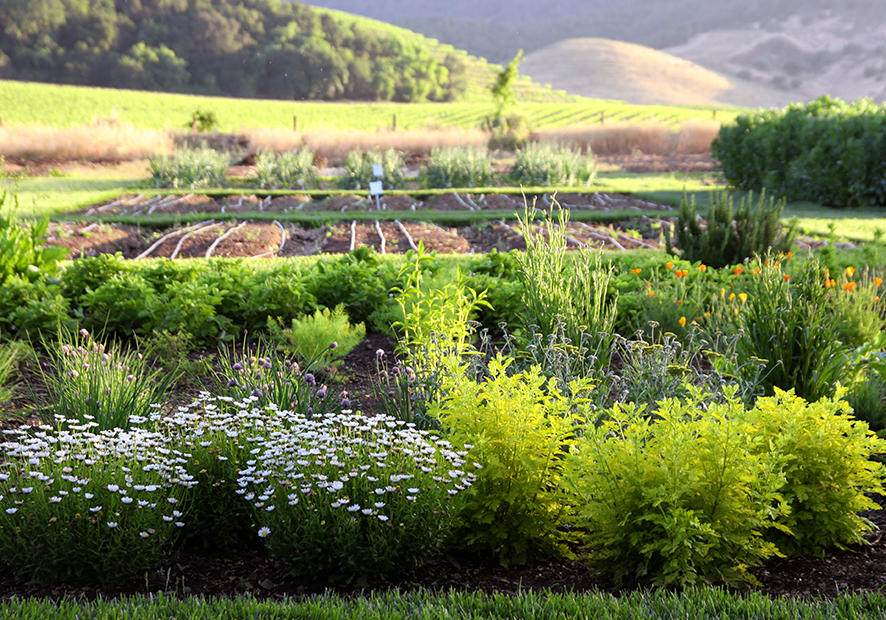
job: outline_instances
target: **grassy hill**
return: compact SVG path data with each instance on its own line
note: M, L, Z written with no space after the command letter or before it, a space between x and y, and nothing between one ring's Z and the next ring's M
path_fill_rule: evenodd
M472 128L481 126L486 116L493 113L493 103L484 101L444 103L372 103L304 102L213 97L77 86L57 85L0 80L0 119L5 126L34 125L69 127L113 119L140 127L158 129L185 129L196 109L216 114L219 131L236 131L242 128L271 127L292 128L293 116L297 116L299 130L374 130L390 127L395 113L399 129L450 128ZM674 126L694 118L711 119L711 107L633 105L618 101L578 98L572 101L518 103L517 111L526 116L533 127L538 129L596 123L603 117L606 122L634 122L648 120ZM735 111L719 107L716 119L727 120L735 115Z
M535 80L588 97L626 100L634 103L684 105L725 105L755 107L767 107L787 104L792 97L786 92L729 78L689 61L646 47L635 44L596 38L577 38L561 41L530 54L523 63L521 71Z
M385 22L337 10L315 7L318 12L328 14L341 24L354 24L365 30L398 37L405 42L427 49L435 58L442 60L448 55L454 55L462 60L466 65L467 86L466 99L472 101L491 101L489 88L501 66L476 56L413 31ZM548 86L543 86L522 75L515 86L517 101L549 102L554 101L575 101L577 97L568 95L564 90L555 91Z

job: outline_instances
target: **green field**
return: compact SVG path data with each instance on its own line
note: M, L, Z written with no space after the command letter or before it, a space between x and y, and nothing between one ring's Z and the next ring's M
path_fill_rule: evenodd
M0 80L0 121L4 126L33 125L69 127L87 124L106 119L116 119L140 127L158 129L185 129L197 109L214 112L218 120L218 130L236 131L242 128L269 127L291 128L296 115L299 130L374 130L390 127L396 114L398 129L457 128L477 128L495 110L491 101L443 103L370 103L306 102L241 99L35 83ZM675 126L690 119L711 119L713 108L633 105L609 100L578 99L570 102L520 102L514 110L526 116L533 128L538 129L599 123L602 112L606 123L653 121ZM716 118L724 122L734 117L738 110L718 110Z

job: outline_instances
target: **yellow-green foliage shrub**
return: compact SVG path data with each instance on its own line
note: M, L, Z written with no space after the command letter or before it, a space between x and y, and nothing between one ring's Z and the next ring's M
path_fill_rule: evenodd
M775 396L758 399L755 407L742 417L747 424L746 436L761 439L760 443L753 443L755 451L770 451L778 457L785 480L781 493L790 510L778 519L793 535L779 535L774 539L782 551L789 554L823 554L826 550L864 542L863 536L873 528L870 521L858 515L859 511L880 508L866 493L881 493L885 473L882 463L871 459L872 455L886 453L886 442L870 432L867 423L854 419L850 405L839 399L843 391L838 392L837 398L808 403L794 394L776 389Z
M742 433L743 424L733 418L743 410L739 401L703 408L700 403L702 395L697 392L691 400L661 400L655 420L634 404L614 406L601 426L587 429L569 456L566 481L577 497L577 525L585 529L590 561L622 583L650 582L664 586L714 582L754 581L746 569L777 553L775 545L764 536L781 510L778 492L784 481L773 458L765 449L764 438Z
M561 486L564 458L575 439L578 418L573 412L574 404L561 394L553 379L544 379L537 367L509 376L507 369L510 361L500 356L490 361L489 376L479 383L466 378L463 372L451 373L442 388L446 396L428 410L431 416L438 418L455 444L472 444L471 456L482 466L468 494L462 516L462 531L457 539L465 548L494 553L503 564L519 563L547 555L569 555L565 544L567 536L559 526L569 522L571 499Z

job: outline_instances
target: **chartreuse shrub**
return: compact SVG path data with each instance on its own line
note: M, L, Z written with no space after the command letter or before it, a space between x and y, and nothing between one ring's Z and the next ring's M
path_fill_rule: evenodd
M481 187L489 185L493 175L492 163L488 151L484 148L440 147L432 149L429 162L423 173L425 186L432 188L462 188Z
M255 161L256 171L256 181L260 187L267 189L290 189L299 188L304 189L314 181L314 154L305 148L299 151L290 151L282 153L260 152Z
M796 233L794 223L784 228L779 220L786 204L784 200L774 200L761 193L755 204L753 193L739 199L736 207L733 195L725 192L715 192L711 195L705 219L706 226L702 227L699 220L694 197L690 200L684 195L681 204L675 234L682 258L691 262L698 262L717 268L739 263L756 255L762 255L768 251L781 252L789 251ZM674 254L670 235L666 235L667 252Z
M278 322L269 318L268 325L269 332L276 341L281 350L294 356L303 362L311 361L321 367L339 365L341 360L364 339L366 331L363 323L351 325L342 303L332 309L319 309L312 314L300 319L292 319L291 328L281 327Z
M122 349L119 344L107 345L97 340L85 328L73 334L62 329L57 343L43 342L48 357L50 370L40 370L49 397L39 411L50 424L55 417L85 422L93 422L101 430L130 427L130 416L145 416L153 403L161 402L167 390L176 380L175 372L165 372L151 367L146 359L136 351Z
M531 143L517 150L514 163L509 174L513 182L527 186L568 186L591 185L596 175L596 166L591 154L584 155L580 152L569 148L545 144Z
M576 495L576 524L587 529L588 558L621 583L649 582L665 586L715 582L754 581L747 569L776 554L778 548L765 536L768 529L779 526L775 518L786 509L778 493L785 483L774 454L766 452L765 439L745 432L737 418L744 410L739 402L700 407L700 395L688 400L660 400L654 419L635 404L615 405L600 425L584 429L583 436L575 441L566 466L566 482Z
M470 457L481 465L461 515L462 524L457 543L467 549L493 553L502 564L524 563L541 557L571 555L566 543L572 538L561 526L570 523L574 503L561 484L565 466L564 458L576 440L577 425L584 416L576 412L583 404L567 397L560 391L554 379L546 379L537 367L511 375L507 371L512 360L499 356L490 361L487 376L478 382L466 376L463 368L454 368L443 380L443 397L429 407L429 415L438 420L453 442L473 445ZM583 391L579 386L573 386L573 394Z
M466 464L466 450L388 416L371 416L345 411L311 419L286 411L267 411L266 432L247 439L252 457L238 473L238 491L252 506L259 536L273 555L286 564L292 573L320 579L358 581L396 576L423 563L449 540L464 496L473 479L473 465ZM275 427L284 427L287 432L278 432Z
M181 188L196 189L222 186L225 182L225 177L229 163L227 155L208 148L200 149L185 149L176 151L173 155L166 155L148 158L152 177L152 186L159 188Z
M389 149L385 151L365 151L357 149L348 153L345 159L341 179L341 185L346 189L367 189L371 181L381 180L385 188L394 189L402 189L405 182L402 172L405 162L401 153L393 149ZM383 172L382 177L378 180L373 173L373 164L381 164Z
M808 403L793 393L776 390L774 397L758 399L754 408L738 416L747 426L744 431L745 437L759 439L761 443L750 443L751 451L776 455L784 480L780 494L787 508L777 519L786 529L771 532L771 536L782 552L794 555L822 554L829 549L864 543L863 535L875 528L871 522L857 513L879 507L867 494L881 493L886 472L882 463L870 457L886 452L886 441L877 438L870 432L867 424L853 418L851 407L840 399L844 391L839 391L835 397Z
M176 449L171 437L141 429L115 429L94 433L95 422L79 424L59 418L51 425L4 430L4 442L0 444L0 565L19 580L46 583L124 583L156 569L185 524L189 490L194 483L186 470L187 456Z

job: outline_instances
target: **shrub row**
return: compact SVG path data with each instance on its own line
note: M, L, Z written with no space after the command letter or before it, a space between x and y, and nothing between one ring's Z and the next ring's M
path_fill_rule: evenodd
M596 173L593 157L567 148L531 144L517 150L515 162L506 178L512 183L530 186L566 186L591 185ZM228 162L226 156L207 149L197 150L178 150L175 155L150 159L154 187L191 188L220 187L224 185ZM419 177L426 188L474 187L489 186L494 178L491 155L484 149L460 148L435 148L431 153L429 162ZM279 154L261 153L256 158L256 182L261 188L280 189L303 189L316 183L314 156L309 150ZM402 190L406 183L403 173L405 162L402 154L391 148L386 151L351 151L345 159L339 185L346 189L365 189L376 179L372 164L381 164L383 187Z
M712 146L712 155L720 161L725 178L737 188L756 191L766 190L790 200L806 200L839 207L867 205L886 206L886 106L878 106L866 98L850 104L826 96L808 104L793 104L780 111L763 111L737 117L735 124L724 125Z

